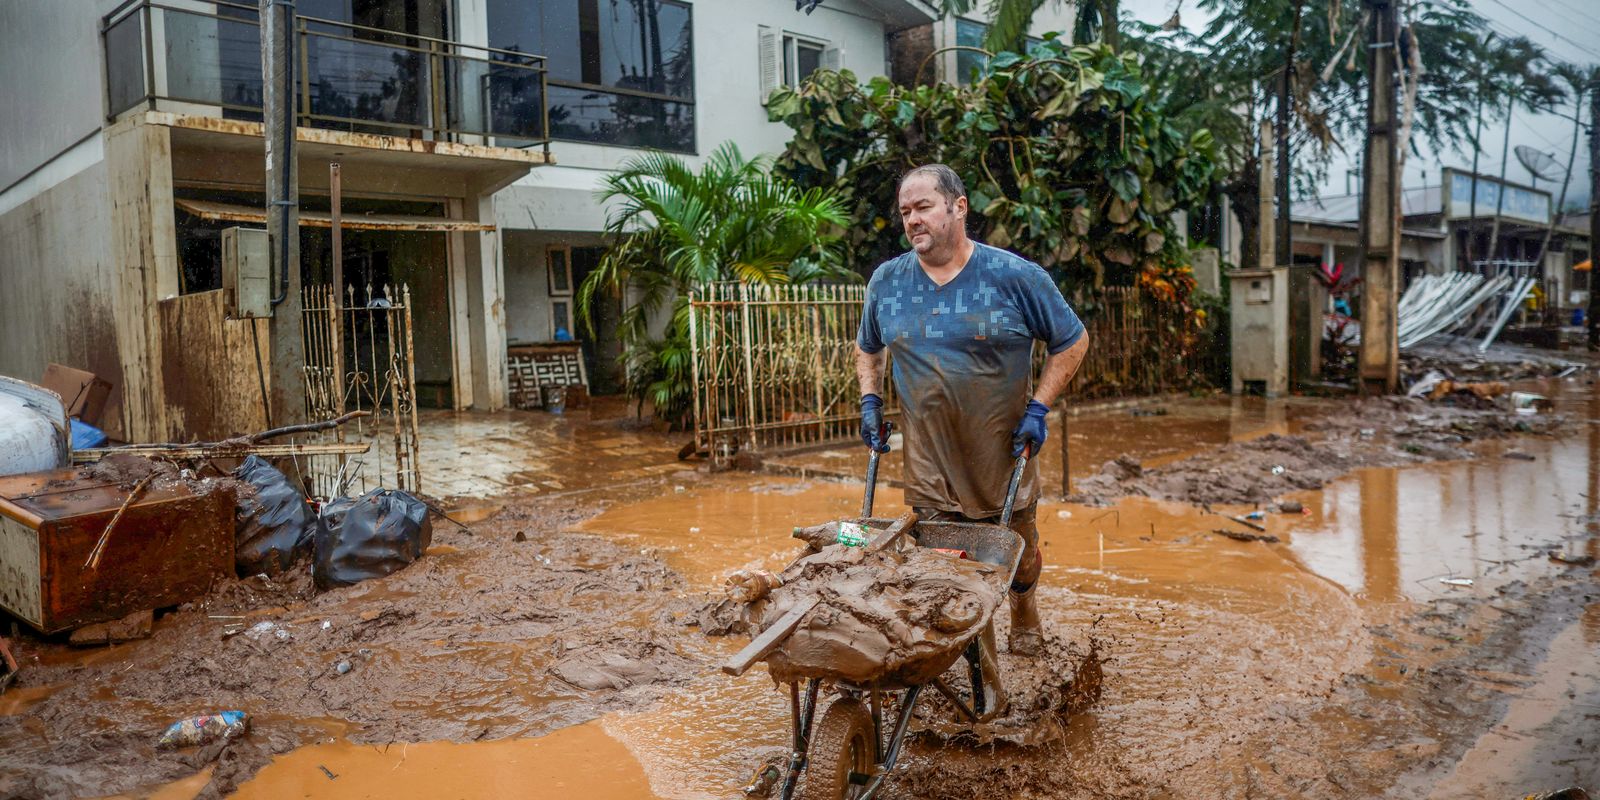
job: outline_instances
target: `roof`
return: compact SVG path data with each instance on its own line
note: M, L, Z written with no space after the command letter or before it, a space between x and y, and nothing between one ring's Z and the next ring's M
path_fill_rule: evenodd
M1291 206L1291 220L1303 222L1353 223L1359 221L1361 194L1344 194L1325 196L1296 201ZM1442 205L1441 187L1434 185L1403 190L1401 196L1402 216L1416 216L1441 213Z

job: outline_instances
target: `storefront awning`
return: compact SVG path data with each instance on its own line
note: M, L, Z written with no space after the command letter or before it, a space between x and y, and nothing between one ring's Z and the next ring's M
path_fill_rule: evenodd
M407 231L480 232L495 230L495 225L460 219L415 215L354 213L341 216L341 227L345 229ZM174 201L180 208L203 219L209 220L266 224L266 215L262 209L242 205L213 201L179 198ZM330 212L302 209L299 213L299 224L303 226L332 228Z

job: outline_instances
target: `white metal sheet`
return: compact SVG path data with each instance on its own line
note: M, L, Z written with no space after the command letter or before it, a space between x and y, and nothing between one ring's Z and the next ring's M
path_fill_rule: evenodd
M39 540L38 531L18 521L0 514L0 606L24 621L43 629L43 618Z

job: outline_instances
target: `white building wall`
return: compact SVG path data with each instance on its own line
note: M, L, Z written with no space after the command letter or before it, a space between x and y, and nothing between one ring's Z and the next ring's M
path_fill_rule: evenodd
M828 0L809 15L796 11L790 0L700 0L692 3L695 70L696 153L683 155L694 167L726 140L737 144L746 157L781 154L790 137L786 126L768 121L761 94L757 39L760 26L824 42L841 50L841 65L863 80L887 75L884 15L855 0ZM605 213L594 196L604 175L644 151L639 149L557 141L550 146L557 165L536 170L496 196L499 225L511 229L597 232L604 229Z
M103 116L102 63L98 30L100 17L116 5L115 0L8 0L0 3L0 117L0 201L15 205L18 201L5 199L13 185L57 156L99 133Z

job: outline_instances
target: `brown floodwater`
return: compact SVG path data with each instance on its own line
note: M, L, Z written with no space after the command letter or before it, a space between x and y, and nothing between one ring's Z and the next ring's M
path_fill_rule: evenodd
M1125 455L1135 458L1148 468L1180 460L1209 448L1249 440L1269 434L1288 435L1300 433L1331 401L1314 398L1211 397L1192 399L1179 399L1108 410L1089 410L1067 419L1069 461L1073 480L1095 474L1104 463ZM784 467L827 475L863 476L866 462L859 449L825 450L783 457L777 460ZM1050 437L1041 451L1040 474L1046 491L1060 490L1063 453L1060 444L1060 416L1050 420ZM883 457L882 475L897 476L903 466L898 447Z
M1580 418L1571 435L1514 444L1528 459L1505 457L1506 446L1487 446L1480 460L1359 471L1316 491L1295 494L1307 513L1270 515L1262 522L1281 543L1237 542L1213 532L1240 526L1192 506L1129 497L1108 508L1045 502L1038 515L1046 566L1039 596L1046 627L1057 636L1081 640L1092 631L1106 654L1104 695L1093 710L1072 720L1065 758L1086 768L1113 763L1145 770L1150 783L1182 796L1207 797L1235 794L1244 764L1228 762L1235 743L1283 706L1325 694L1351 673L1370 675L1378 690L1415 678L1370 631L1437 597L1487 594L1513 580L1536 581L1567 568L1543 556L1582 536L1600 508L1600 396L1570 391L1561 404ZM239 789L237 797L727 797L747 780L759 758L782 753L788 730L787 698L757 669L735 680L710 669L640 712L615 713L538 738L464 743L357 745L336 738L282 755ZM857 514L861 485L729 474L610 508L582 528L659 554L697 589L714 587L735 568L782 566L797 550L790 528ZM1593 604L1515 677L1520 692L1501 724L1487 730L1438 796L1510 796L1533 763L1540 732L1560 720L1580 731L1593 720L1569 710L1573 696L1600 702L1593 666L1600 651L1600 613ZM1109 415L1071 420L1075 465L1134 451L1149 462L1268 432L1289 433L1314 413L1314 404L1256 401L1173 404L1167 416ZM1328 709L1334 750L1360 751L1371 733L1368 721ZM686 631L711 664L743 644L742 638L707 640ZM900 491L882 488L877 514L899 514ZM1593 773L1592 749L1556 756ZM452 714L449 697L416 713ZM857 463L857 452L831 461Z

